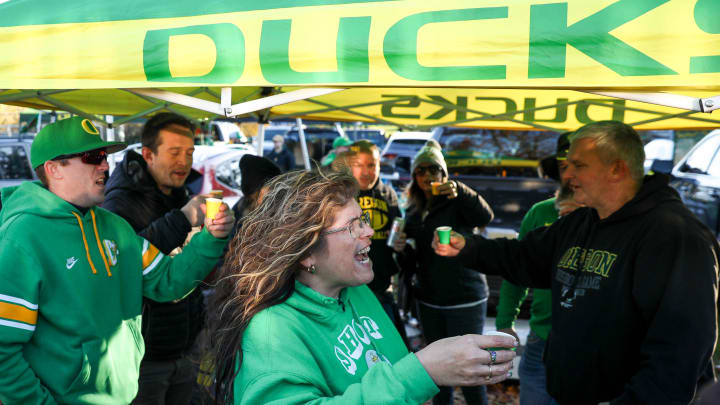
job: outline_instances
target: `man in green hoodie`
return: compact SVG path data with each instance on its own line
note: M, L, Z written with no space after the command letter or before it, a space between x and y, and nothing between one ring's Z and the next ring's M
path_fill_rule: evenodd
M26 182L19 186L2 189L3 208L0 212L0 367L0 399L5 405L22 404L129 404L136 395L139 365L145 349L139 327L143 295L157 301L169 301L186 296L213 267L221 255L233 222L232 212L224 205L215 219L205 219L205 227L180 254L171 259L146 240L136 235L132 227L122 218L95 205L103 201L108 154L124 149L125 143L105 142L91 121L78 116L46 126L36 137L31 148L31 162L42 182Z

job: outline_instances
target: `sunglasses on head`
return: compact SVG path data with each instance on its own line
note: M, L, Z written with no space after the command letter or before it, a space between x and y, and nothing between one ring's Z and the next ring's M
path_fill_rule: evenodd
M103 149L97 149L89 151L73 154L65 155L61 155L51 160L55 160L70 159L76 157L80 157L82 162L86 164L93 165L99 165L106 160L107 156L107 152Z
M427 172L431 174L432 175L436 175L440 173L442 169L438 166L434 165L431 166L420 166L415 169L415 174L418 175L423 175Z

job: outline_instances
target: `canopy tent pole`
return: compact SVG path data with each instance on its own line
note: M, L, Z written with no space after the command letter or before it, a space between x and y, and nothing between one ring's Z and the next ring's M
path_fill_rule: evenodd
M261 123L258 124L258 129L256 137L256 146L257 156L262 157L264 154L264 141L265 129L265 125Z
M302 120L301 118L296 118L296 124L298 128L299 139L300 141L303 158L304 164L306 170L310 170L310 166L309 157L304 131Z
M310 99L304 100L312 103L324 106L329 108L313 111L316 112L340 110L361 117L367 118L379 124L391 125L400 127L404 127L404 125L387 120L382 119L358 112L351 109L356 107L392 103L397 103L401 100L409 100L415 98L415 95L410 97L402 97L404 98L390 101L385 100L380 102L368 103L360 104L352 106L335 106L331 104L316 100ZM282 116L275 118L281 118Z
M617 98L665 106L694 111L708 113L720 108L720 95L707 98L698 98L684 95L680 95L668 93L659 93L613 92L588 92L588 93Z
M227 117L232 117L245 114L279 105L333 93L343 90L343 88L305 88L289 92L274 95L233 105L231 105L231 88L223 88L221 95L221 102L218 103L164 90L145 88L125 89L134 94L158 99L196 109Z
M161 107L158 109L164 109L168 111L187 118L187 119L191 119L191 118L172 107L177 104L173 104L175 103L160 102L156 100L151 97L140 94L135 93L132 91L125 89L120 89L128 92L145 101L157 107ZM137 114L133 116L137 116Z
M340 135L342 137L346 137L345 131L344 130L341 126L339 122L335 122L335 128Z
M50 95L59 93L63 93L73 91L72 89L63 89L61 90L36 90L24 91L17 93L0 96L0 103L9 103L15 101L21 101L24 99L42 96L43 95Z
M38 114L36 124L36 134L39 133L42 128L42 116L43 112L41 110Z
M95 115L87 113L79 109L73 107L65 103L45 95L38 95L38 98L60 109L71 113L88 119L92 121L98 121L107 126L107 122L103 119Z
M113 125L114 119L113 115L106 115L105 120L108 124L106 128L106 141L115 141L115 129ZM107 159L109 166L109 172L112 173L115 167L115 159Z
M126 123L138 118L145 116L159 110L166 109L166 105L159 104L147 110L142 111L130 116L125 117L118 119L115 123L116 127Z

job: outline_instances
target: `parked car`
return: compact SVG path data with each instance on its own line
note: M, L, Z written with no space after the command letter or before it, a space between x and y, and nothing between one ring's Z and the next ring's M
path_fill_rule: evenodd
M367 140L376 144L381 151L385 146L387 142L387 138L385 136L385 131L381 129L366 129L346 129L345 134L350 140L354 141L363 140Z
M720 156L720 128L709 133L698 142L673 168L671 184L679 193L686 206L705 224L713 231L716 237L720 236Z
M535 203L552 197L557 185L553 180L541 177L538 170L539 160L555 152L558 133L546 131L517 131L491 130L445 127L437 127L431 136L441 144L447 164L450 178L464 183L482 195L496 214L491 226L506 228L517 231L525 214Z
M231 207L242 195L240 188L241 179L238 162L242 156L249 153L255 155L256 151L252 145L242 144L233 144L221 145L195 145L192 168L202 175L187 185L194 194L202 194L214 190L223 190L223 200ZM136 143L128 146L124 151L111 155L114 164L110 166L111 170L123 160L126 152L132 150L141 154L141 143Z
M380 153L380 163L381 179L391 182L398 192L410 180L410 171L412 159L427 141L431 139L432 133L428 132L395 132L390 137L387 143Z
M15 139L0 139L0 188L19 184L25 181L32 180L37 180L35 173L31 166L30 159L30 154L32 139Z
M114 170L124 159L127 151L132 150L138 154L142 155L142 144L138 142L139 143L134 143L127 146L127 148L119 152L112 154L108 155L108 162L110 167L109 172L111 175Z
M646 174L654 163L656 172L668 173L672 170L673 164L675 142L671 139L665 139L660 138L656 139L653 139L644 146L645 157L644 168Z
M190 186L193 192L202 194L210 192L212 190L223 190L223 199L231 208L243 194L240 189L241 175L239 168L239 160L246 154L255 154L254 148L234 146L233 147L223 146L196 146L193 156L193 169L202 175L201 179L194 184Z
M208 128L208 132L200 142L207 145L222 144L244 144L250 141L240 128L235 122L225 121L210 121Z
M308 126L304 128L304 134L307 145L309 158L317 162L321 161L322 157L329 153L332 148L332 144L335 139L341 135L336 128L332 127L318 126ZM303 167L303 157L299 137L298 127L294 127L284 134L286 147L294 154L297 167Z

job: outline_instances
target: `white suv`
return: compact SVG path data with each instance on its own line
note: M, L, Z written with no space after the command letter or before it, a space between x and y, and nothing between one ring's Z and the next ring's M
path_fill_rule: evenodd
M380 154L381 172L380 179L400 181L401 183L409 181L411 164L413 158L422 147L432 136L431 132L395 132L390 138Z

